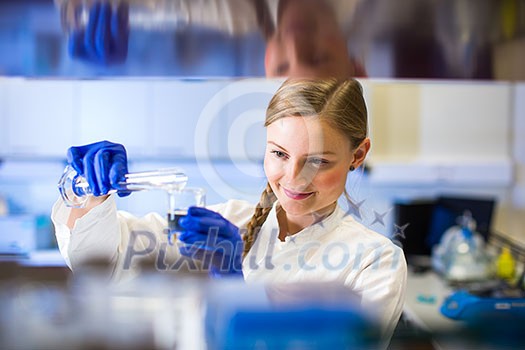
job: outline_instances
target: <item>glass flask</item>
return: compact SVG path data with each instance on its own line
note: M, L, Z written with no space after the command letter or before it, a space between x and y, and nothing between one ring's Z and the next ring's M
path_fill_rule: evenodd
M182 189L173 191L168 191L168 207L167 218L168 226L167 230L168 238L168 242L172 245L172 237L182 231L178 222L180 218L186 216L188 211L188 208L192 206L204 207L206 204L206 194L204 188L192 187L187 187Z
M172 193L183 190L187 183L188 179L187 175L179 168L170 168L168 169L129 173L125 175L125 180L118 184L122 191L136 191L160 189ZM61 196L65 204L69 207L76 208L80 208L84 207L89 197L92 196L92 192L86 179L80 175L69 165L67 165L58 183L58 188ZM114 193L118 190L113 190L108 193ZM170 198L170 206L172 201Z

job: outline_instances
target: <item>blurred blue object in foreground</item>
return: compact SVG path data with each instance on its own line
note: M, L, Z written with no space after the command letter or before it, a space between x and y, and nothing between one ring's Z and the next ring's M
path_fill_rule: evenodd
M465 328L463 336L475 340L481 344L492 346L497 349L510 348L523 348L525 345L525 339L523 333L525 322L525 292L522 290L508 288L510 289L500 291L498 288L494 293L497 295L477 295L466 290L458 290L447 297L440 308L441 313L445 316L452 319L462 321Z
M440 309L441 313L447 317L457 320L469 321L473 321L477 319L481 316L491 316L498 317L501 315L512 317L525 317L525 296L495 298L497 297L484 297L475 295L464 290L460 290L447 297Z
M241 285L233 283L222 283L209 290L206 300L205 330L207 343L210 349L252 349L256 348L273 349L373 349L379 345L379 326L360 310L359 299L348 289L340 285L326 284L317 284L245 285Z

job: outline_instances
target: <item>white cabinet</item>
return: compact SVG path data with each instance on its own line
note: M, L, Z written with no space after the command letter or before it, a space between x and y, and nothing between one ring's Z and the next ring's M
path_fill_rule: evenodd
M152 135L151 142L155 155L162 157L203 158L220 156L221 151L218 145L222 135L222 128L225 116L224 101L220 96L220 92L228 81L216 80L218 81L157 81L153 83L151 110L149 121L151 122ZM216 101L218 108L212 111L204 110L210 101ZM196 128L200 122L200 129Z
M151 154L152 150L152 139L153 131L151 125L151 118L148 113L151 108L150 100L151 92L151 82L147 80L95 80L77 82L79 90L79 99L77 107L78 119L75 124L75 130L78 134L75 143L80 144L86 144L98 141L105 140L124 144L131 156L139 156Z
M65 80L32 80L10 79L4 82L4 97L3 111L5 115L3 138L5 137L5 152L11 156L42 156L63 157L74 139L74 82Z
M373 98L371 108L372 151L369 160L372 166L371 179L374 183L423 184L487 185L506 186L513 181L513 171L511 141L512 137L511 105L513 88L510 83L488 82L394 81L396 82L376 82L371 84Z
M420 147L421 157L448 159L453 158L480 159L478 160L510 158L511 154L510 144L511 134L511 85L503 83L456 83L448 84L422 84L420 92L420 106L421 126Z

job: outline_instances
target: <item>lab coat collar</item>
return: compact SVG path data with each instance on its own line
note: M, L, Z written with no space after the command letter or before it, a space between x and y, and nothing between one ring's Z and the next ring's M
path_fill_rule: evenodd
M337 203L334 211L327 217L313 225L307 227L293 235L287 236L284 243L296 243L309 241L320 238L324 234L331 232L338 226L345 217L345 213ZM277 217L277 209L281 206L277 200L273 206L268 216L267 222L273 227L279 227Z

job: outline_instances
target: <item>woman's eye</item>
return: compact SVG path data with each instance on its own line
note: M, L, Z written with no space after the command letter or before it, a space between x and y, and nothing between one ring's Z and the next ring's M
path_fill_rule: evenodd
M283 152L278 150L274 150L270 152L275 155L278 158L282 158L286 157L286 154Z
M280 76L284 75L288 72L289 68L289 64L287 63L280 63L275 70L276 75Z
M313 165L318 167L329 163L325 160L320 158L312 158L308 160L309 163Z

